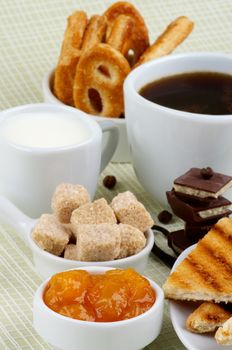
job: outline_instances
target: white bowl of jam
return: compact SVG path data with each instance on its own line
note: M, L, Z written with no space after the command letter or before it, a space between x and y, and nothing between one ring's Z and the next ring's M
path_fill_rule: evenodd
M41 284L34 296L33 313L33 320L34 326L39 335L55 348L65 350L119 350L137 350L143 348L156 339L160 332L162 324L163 314L164 295L162 290L155 282L140 275L132 269L120 270L104 267L91 266L82 269L69 270L55 275ZM72 291L76 288L77 294ZM75 283L75 278L79 279ZM79 308L81 303L83 307Z

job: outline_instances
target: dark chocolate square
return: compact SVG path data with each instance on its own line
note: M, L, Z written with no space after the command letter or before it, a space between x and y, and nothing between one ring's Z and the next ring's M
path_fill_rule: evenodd
M182 200L176 195L175 191L166 191L167 199L172 209L174 214L179 217L185 221L189 223L196 223L205 222L214 219L218 219L224 216L228 216L232 211L226 206L230 206L231 202L227 199L221 196L220 195L217 199L213 199L209 202L207 207L200 204L202 203L195 203L193 204L187 203ZM199 212L208 210L210 209L212 210L212 214L204 218L199 215ZM225 211L222 213L213 214L213 208L214 209L222 208L225 207Z
M201 175L201 169L199 168L191 168L191 169L181 176L174 180L174 184L175 184L187 187L212 193L216 193L220 191L224 186L232 180L232 176L230 176L214 172L211 178L207 179L203 178Z

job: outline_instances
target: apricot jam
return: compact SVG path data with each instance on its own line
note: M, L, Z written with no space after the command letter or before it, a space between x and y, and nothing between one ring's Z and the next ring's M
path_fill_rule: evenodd
M140 315L149 309L154 303L156 299L155 293L146 279L132 269L121 270L117 269L107 271L103 274L91 274L84 270L75 270L58 273L51 278L46 287L43 298L46 305L54 311L65 316L85 321L100 322L113 322L128 319Z

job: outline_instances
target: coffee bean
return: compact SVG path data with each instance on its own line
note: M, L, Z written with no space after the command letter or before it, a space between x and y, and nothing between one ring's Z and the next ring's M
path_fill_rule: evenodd
M166 210L161 211L158 215L158 218L160 222L166 224L170 222L172 218L172 214Z
M110 189L114 187L117 181L115 176L111 175L106 176L103 180L103 184L106 188Z
M200 171L200 175L205 179L210 179L213 175L214 173L211 167L205 167L207 168L202 168Z

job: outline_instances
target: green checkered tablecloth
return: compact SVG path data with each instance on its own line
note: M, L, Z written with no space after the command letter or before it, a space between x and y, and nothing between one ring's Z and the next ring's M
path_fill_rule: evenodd
M42 101L41 80L48 70L56 64L67 16L77 9L84 9L89 15L102 12L114 1L88 0L0 0L0 110L18 105ZM31 253L15 232L0 226L0 349L52 349L35 332L32 325L32 300L34 292L41 281L34 269L31 257ZM181 15L188 15L195 23L195 28L191 36L176 52L201 51L213 51L232 52L232 0L138 0L132 2L140 9L148 25L152 40L159 35L171 20ZM96 196L104 196L108 201L118 192L130 190L144 203L155 219L162 208L152 200L138 182L130 164L110 164L101 176ZM180 350L184 348L173 331L166 304L164 322L161 334L154 343L150 344L146 349L155 350ZM145 274L162 285L170 270L158 259L151 255ZM116 188L110 191L102 186L102 178L107 174L114 174L118 180ZM169 228L173 230L182 224L174 218Z

